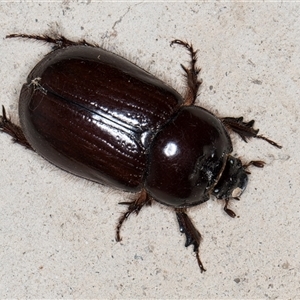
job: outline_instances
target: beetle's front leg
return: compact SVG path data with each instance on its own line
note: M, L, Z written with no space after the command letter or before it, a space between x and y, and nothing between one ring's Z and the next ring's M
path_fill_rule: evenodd
M25 137L21 128L21 127L18 126L11 122L10 118L7 117L5 108L2 105L2 117L0 114L0 131L2 131L5 133L6 133L12 137L13 141L29 149L33 150L31 146Z
M186 236L186 240L185 247L192 245L194 246L194 251L196 255L196 257L201 273L206 270L203 265L200 259L199 254L199 247L201 239L201 235L197 229L196 229L188 215L187 216L186 211L187 210L179 208L181 209L175 209L176 214L177 218L179 224L180 232L185 234Z
M200 69L196 67L197 57L197 49L196 51L194 50L192 45L180 40L174 40L171 42L171 46L174 44L182 45L183 46L189 51L191 59L190 64L188 68L184 66L181 63L181 66L185 72L186 73L187 81L187 90L184 98L184 102L183 105L186 106L193 105L196 99L199 87L203 81L198 79L198 75L201 69Z
M134 212L137 216L140 211L142 207L146 205L150 206L152 202L152 199L148 194L144 188L140 193L136 200L135 200L131 202L121 202L118 204L124 205L128 205L128 209L127 210L119 219L118 224L116 228L116 239L117 241L121 241L120 231L124 221Z
M247 139L252 138L252 137L262 139L266 141L272 145L278 148L282 148L282 146L281 146L275 142L267 138L262 135L258 135L258 129L254 129L253 127L254 123L254 119L248 122L243 122L243 117L236 118L230 117L226 117L221 119L222 121L225 125L227 127L236 133L247 143Z

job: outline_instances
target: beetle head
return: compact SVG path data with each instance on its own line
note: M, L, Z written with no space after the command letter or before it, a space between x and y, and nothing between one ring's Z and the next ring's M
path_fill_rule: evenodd
M240 159L236 158L232 156L228 156L226 164L221 176L214 188L213 187L212 193L215 197L219 199L223 199L238 198L242 194L246 187L248 182L248 178L247 173L244 168Z

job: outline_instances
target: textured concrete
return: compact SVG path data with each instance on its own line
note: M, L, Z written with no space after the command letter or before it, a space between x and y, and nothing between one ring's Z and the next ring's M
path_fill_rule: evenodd
M89 1L79 4L64 0L64 3L0 3L0 76L1 104L5 105L12 119L17 121L18 96L21 86L30 70L50 49L49 45L29 41L4 39L5 35L11 33L43 34L58 30L71 39L83 38L104 44L108 48L131 59L139 65L160 77L180 91L184 92L184 80L180 64L188 61L187 52L179 47L171 48L168 43L175 38L190 40L200 50L198 64L202 69L203 84L197 103L221 116L243 116L248 120L255 119L257 128L264 134L283 145L283 149L279 150L260 140L244 143L239 137L233 137L234 153L245 161L258 159L266 161L265 169L251 169L249 186L239 202L232 202L230 206L240 217L232 220L222 210L223 204L213 200L190 210L190 214L203 236L201 247L201 258L208 272L200 274L191 247L186 249L172 210L157 204L142 211L138 217L131 217L122 229L123 241L117 244L114 239L116 222L124 208L117 204L131 195L76 178L57 169L36 155L11 142L8 136L0 134L0 298L97 298L212 299L268 298L300 299L300 231L299 227L300 209L299 175L300 145L299 131L300 99L300 34L299 3L148 3L138 2L93 3Z

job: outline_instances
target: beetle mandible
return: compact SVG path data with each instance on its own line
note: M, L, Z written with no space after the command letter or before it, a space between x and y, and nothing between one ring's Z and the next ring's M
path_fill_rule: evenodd
M236 133L245 141L250 138L261 138L276 147L281 148L278 144L259 134L253 127L254 121L244 122L242 117L237 118L231 117L218 118L206 109L194 105L201 82L198 78L200 69L196 67L197 53L191 44L180 40L174 40L170 43L182 46L189 52L190 62L188 67L181 65L186 75L187 85L184 97L163 82L131 62L96 45L84 41L72 41L62 36L11 34L6 38L27 38L54 44L53 51L46 55L32 70L22 88L19 101L19 116L21 126L13 124L7 116L3 106L0 121L0 129L11 136L14 141L36 152L58 167L76 175L101 184L106 184L130 192L138 193L134 201L120 203L128 206L127 210L120 218L116 228L116 240L121 241L120 230L124 221L133 213L138 214L141 209L155 201L174 208L180 230L186 237L185 247L192 245L201 272L206 271L200 259L199 250L201 235L187 215L187 208L206 202L212 196L224 201L224 210L231 217L235 217L235 213L227 207L230 199L238 199L246 187L248 180L248 166L263 167L265 162L256 160L245 163L230 154L233 150L229 131Z

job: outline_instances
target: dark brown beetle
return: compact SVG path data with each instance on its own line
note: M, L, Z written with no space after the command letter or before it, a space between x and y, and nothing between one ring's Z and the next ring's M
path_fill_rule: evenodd
M74 42L61 36L57 37L14 34L7 38L19 37L44 41L55 45L53 50L33 68L21 90L19 105L20 127L10 122L3 106L3 114L0 120L0 129L13 137L14 141L38 153L55 165L69 172L101 184L105 184L131 192L140 192L134 201L121 203L129 206L127 210L120 218L116 231L116 239L120 241L120 230L123 223L133 211L137 214L143 206L148 205L154 200L174 208L181 232L186 235L186 247L193 245L200 271L205 271L199 256L199 247L201 236L186 213L187 208L207 201L211 195L225 201L224 209L231 217L235 217L235 213L227 207L229 199L237 199L243 192L247 184L247 168L251 165L263 168L264 161L252 161L243 165L241 160L230 155L232 151L232 143L227 130L229 129L239 134L244 141L251 137L260 138L279 148L278 144L258 134L258 130L253 129L254 120L246 123L240 118L218 118L204 108L193 106L201 81L197 79L200 69L196 68L196 52L191 45L179 40L174 40L171 44L177 44L186 48L190 53L191 61L188 68L182 66L187 78L187 90L184 98L173 89L155 77L124 58L84 41Z

